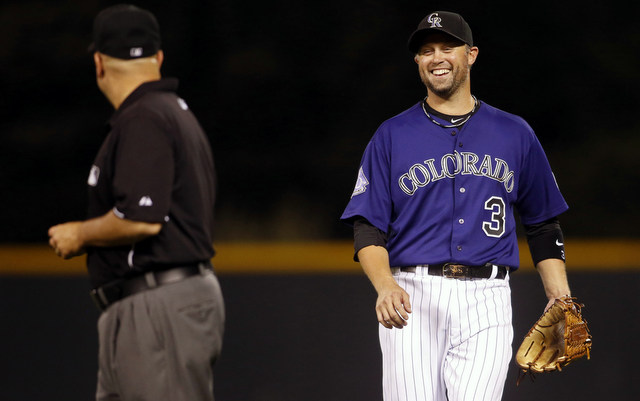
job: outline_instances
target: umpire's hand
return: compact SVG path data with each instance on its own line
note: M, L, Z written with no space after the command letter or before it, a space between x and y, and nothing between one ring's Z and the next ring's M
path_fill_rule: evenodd
M48 232L50 238L49 243L59 257L67 259L84 254L85 250L80 235L80 229L82 222L70 222L51 227Z

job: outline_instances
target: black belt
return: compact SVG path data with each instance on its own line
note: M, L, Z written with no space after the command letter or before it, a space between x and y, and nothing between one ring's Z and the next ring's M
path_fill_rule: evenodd
M147 290L171 283L175 283L192 276L205 273L212 270L210 262L203 262L194 265L184 266L158 271L151 271L131 278L114 281L91 291L90 294L97 307L102 311L106 310L110 305L128 296Z
M451 263L444 263L440 264L420 265L426 269L429 275L446 277L447 278L467 279L476 278L481 278L485 279L492 278L504 279L507 275L509 268L508 266L498 265L488 263L484 265L473 266ZM416 272L416 266L409 266L405 267L399 267L400 271L411 272Z

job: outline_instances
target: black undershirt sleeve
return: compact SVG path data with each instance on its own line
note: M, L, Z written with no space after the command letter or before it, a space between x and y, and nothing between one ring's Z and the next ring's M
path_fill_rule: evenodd
M529 247L533 262L535 267L541 261L547 259L560 259L565 261L565 255L563 234L557 216L543 222L524 226Z
M354 261L359 261L357 254L363 248L367 246L374 245L384 247L386 248L387 240L387 234L373 225L363 217L358 216L353 220L354 240Z
M543 222L524 226L528 243L534 266L542 260L553 258L558 259L565 260L565 255L563 234L557 216ZM358 261L357 253L364 247L372 245L386 247L387 241L387 234L373 225L363 217L359 216L353 220L354 238L354 260Z

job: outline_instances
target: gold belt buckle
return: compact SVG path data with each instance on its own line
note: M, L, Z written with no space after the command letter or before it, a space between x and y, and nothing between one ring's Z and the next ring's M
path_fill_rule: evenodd
M446 263L443 267L443 276L447 278L462 278L466 277L466 265L456 264Z

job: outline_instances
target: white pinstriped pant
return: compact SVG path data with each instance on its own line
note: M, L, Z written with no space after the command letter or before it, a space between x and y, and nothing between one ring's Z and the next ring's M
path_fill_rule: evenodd
M513 335L509 279L478 279L462 280L428 275L425 267L417 267L415 272L394 272L394 277L400 286L409 293L412 309L407 325L402 329L387 329L379 324L379 334L383 358L383 395L385 401L495 401L501 398L512 353L511 347Z

